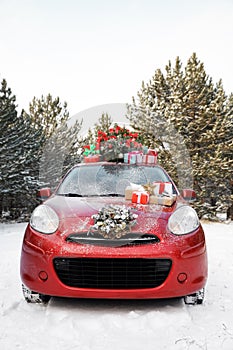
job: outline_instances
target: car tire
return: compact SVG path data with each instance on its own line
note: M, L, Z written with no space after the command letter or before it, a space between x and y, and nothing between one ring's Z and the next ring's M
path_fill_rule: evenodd
M23 284L22 285L22 289L25 300L29 303L34 303L47 304L49 301L51 297L50 296L38 293L31 290Z
M202 289L192 294L185 296L184 295L184 300L185 304L190 305L199 305L203 303L204 299L204 293L205 291L203 287Z

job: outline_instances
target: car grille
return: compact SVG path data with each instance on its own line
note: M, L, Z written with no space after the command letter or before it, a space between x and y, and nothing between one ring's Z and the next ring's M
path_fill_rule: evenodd
M134 289L153 288L162 284L166 279L171 268L172 263L170 259L158 259L136 258L54 258L54 268L61 282L70 287L104 289Z
M81 232L79 233L74 233L70 235L66 238L66 241L81 244L93 245L98 246L118 247L136 245L154 244L160 242L160 240L156 235L152 234L146 234L134 232L135 233L129 233L120 238L111 239L107 238L107 239L102 236L98 233Z

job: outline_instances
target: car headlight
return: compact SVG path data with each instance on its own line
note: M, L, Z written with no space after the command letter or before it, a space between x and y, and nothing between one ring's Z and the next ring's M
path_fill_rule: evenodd
M174 234L179 235L183 235L191 232L195 230L199 227L200 223L196 212L192 207L186 206L181 206L172 214L168 221L168 227L170 231Z
M31 227L37 231L38 231L45 234L51 234L55 232L58 228L59 224L59 220L58 216L53 209L46 205L41 204L43 205L38 206L33 212L31 217L30 222Z

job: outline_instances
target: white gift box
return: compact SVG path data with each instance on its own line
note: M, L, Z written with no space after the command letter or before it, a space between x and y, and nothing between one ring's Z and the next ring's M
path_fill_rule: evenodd
M167 193L168 195L172 195L173 191L172 184L171 182L153 182L154 189L153 192L155 195L160 195L164 193Z

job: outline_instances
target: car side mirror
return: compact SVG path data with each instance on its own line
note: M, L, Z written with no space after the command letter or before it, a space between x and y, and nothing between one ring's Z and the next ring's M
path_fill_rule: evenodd
M184 189L181 191L181 195L186 201L191 202L195 201L197 197L196 194L196 192L194 190L190 189Z
M51 189L49 188L43 188L39 190L37 194L37 198L39 198L41 202L45 201L47 199L51 196Z

